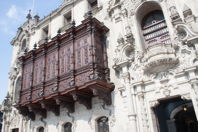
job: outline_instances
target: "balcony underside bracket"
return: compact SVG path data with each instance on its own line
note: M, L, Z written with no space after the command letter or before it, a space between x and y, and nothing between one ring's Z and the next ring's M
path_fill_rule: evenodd
M74 101L78 101L79 103L84 105L87 109L91 109L92 107L92 97L90 96L85 96L80 92L75 92L77 91L71 93L71 94L74 100Z
M55 97L57 98L54 98L56 102L56 104L67 108L69 113L73 113L75 111L74 108L74 101L68 101L68 98L59 97ZM69 100L71 100L70 98Z
M47 111L51 111L57 116L61 115L60 114L60 106L57 105L53 105L48 102L47 103L43 101L40 102L42 109L46 109Z
M93 87L89 88L92 90L94 96L98 96L100 100L101 99L102 99L106 105L111 105L112 103L111 95L111 91L102 89L102 88Z
M48 117L47 116L47 111L46 110L41 108L42 107L35 104L31 104L27 106L29 107L28 108L30 112L33 112L36 116L37 113L43 117L44 118Z
M29 111L27 107L22 107L24 108L19 109L19 113L23 115L23 116L27 116L28 117L32 120L35 120L35 114L34 113Z

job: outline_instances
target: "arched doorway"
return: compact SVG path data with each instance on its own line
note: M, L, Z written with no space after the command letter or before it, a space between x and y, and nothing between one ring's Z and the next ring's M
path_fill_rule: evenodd
M198 132L198 121L197 121L194 109L191 105L191 107L185 107L184 105L183 110L180 111L175 115L174 120L175 118L176 131L179 132Z
M182 97L175 97L173 98L166 99L162 100L159 100L160 104L157 106L153 108L154 112L158 122L158 128L159 132L198 132L198 123L193 106L192 101L190 100L184 100L180 98Z

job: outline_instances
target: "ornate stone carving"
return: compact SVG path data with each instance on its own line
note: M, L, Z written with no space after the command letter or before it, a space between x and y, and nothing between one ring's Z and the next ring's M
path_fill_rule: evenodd
M175 6L171 6L169 9L171 13L171 17L173 25L177 24L182 22L182 19L180 17L178 12L177 11L176 7Z
M115 51L116 52L116 56L114 58L114 64L113 68L117 70L119 70L119 68L120 68L125 65L125 66L130 64L133 60L134 62L135 57L135 53L134 44L130 43L134 41L130 39L134 38L132 36L132 33L131 36L128 36L125 42L124 38L120 35L117 40L118 44L118 45Z
M177 33L179 41L181 41L185 44L189 44L188 45L197 43L198 41L198 33L193 32L187 25L183 24L179 24L175 26Z
M184 100L191 100L190 94L185 94L180 96L182 97L181 98Z

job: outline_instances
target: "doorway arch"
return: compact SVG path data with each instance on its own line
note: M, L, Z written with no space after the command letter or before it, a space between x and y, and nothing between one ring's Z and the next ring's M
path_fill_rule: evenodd
M198 132L198 123L193 106L192 101L190 100L184 100L180 98L182 97L176 97L172 98L160 100L159 101L159 105L153 108L155 114L157 119L158 123L159 132Z
M187 105L182 107L184 108L182 109L176 113L174 117L176 129L176 132L198 132L198 122L196 118L194 109L192 105L189 108Z

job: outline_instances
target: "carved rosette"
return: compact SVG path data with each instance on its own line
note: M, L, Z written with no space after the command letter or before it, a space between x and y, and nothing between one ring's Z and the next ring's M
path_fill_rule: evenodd
M159 72L163 71L167 71L166 70L173 67L178 64L179 61L175 54L176 54L176 52L174 48L173 48L171 44L157 44L148 48L146 52L144 53L142 61L144 64L144 72L151 73Z

